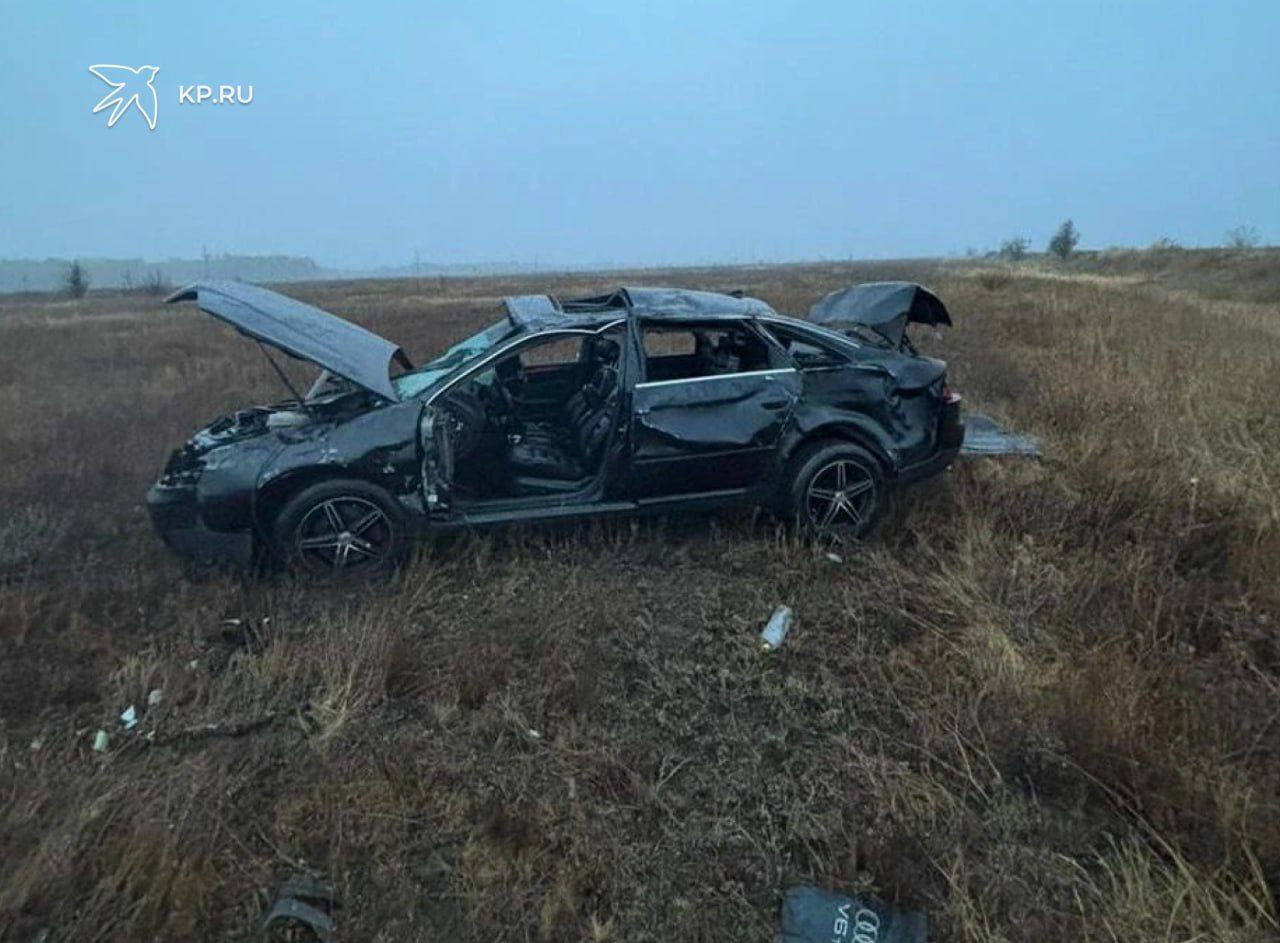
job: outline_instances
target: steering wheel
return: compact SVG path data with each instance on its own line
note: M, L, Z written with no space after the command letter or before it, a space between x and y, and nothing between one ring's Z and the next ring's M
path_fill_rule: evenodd
M456 459L469 455L479 444L487 422L487 413L483 402L477 395L462 385L452 390L444 397L443 402L448 418L448 426Z
M501 377L496 377L492 388L507 416L515 415L515 401L507 380Z

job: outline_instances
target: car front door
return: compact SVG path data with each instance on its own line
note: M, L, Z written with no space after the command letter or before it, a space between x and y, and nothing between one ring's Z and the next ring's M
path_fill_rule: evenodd
M771 457L801 391L801 377L775 346L764 340L752 326L741 320L677 323L663 319L639 323L634 336L643 356L644 374L632 392L631 493L638 500L729 493L759 484L769 471Z

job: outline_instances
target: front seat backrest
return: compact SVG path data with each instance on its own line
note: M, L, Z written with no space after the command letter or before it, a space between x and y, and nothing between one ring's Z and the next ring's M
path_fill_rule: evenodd
M583 390L592 407L584 417L578 429L578 449L584 471L592 472L599 459L601 450L609 438L609 434L617 403L618 371L614 367L601 365L593 382Z
M612 371L616 385L616 365L620 356L620 345L614 339L595 336L589 339L589 351L592 367L582 388L570 397L565 405L564 412L565 418L571 428L581 428L589 412L599 405L599 396L591 391L601 388L601 371L608 369Z

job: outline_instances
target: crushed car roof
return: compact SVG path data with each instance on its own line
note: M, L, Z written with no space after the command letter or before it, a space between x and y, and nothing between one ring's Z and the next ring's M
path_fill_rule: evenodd
M200 309L232 325L243 334L274 347L295 358L306 360L392 401L399 399L390 381L390 367L393 360L408 368L409 361L399 346L353 323L300 301L254 285L230 281L196 282L175 292L165 300L170 303L195 300Z
M562 301L547 294L512 296L504 299L504 306L512 323L529 331L578 326L635 313L644 317L677 319L729 317L745 317L777 314L766 302L755 298L709 291L656 287L623 287L606 294Z

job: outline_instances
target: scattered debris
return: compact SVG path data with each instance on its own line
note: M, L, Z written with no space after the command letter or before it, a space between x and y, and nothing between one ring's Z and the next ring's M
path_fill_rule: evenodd
M137 711L134 705L130 705L120 714L120 722L125 730L132 730L138 723Z
M265 646L270 625L271 618L267 616L256 622L234 618L223 619L220 624L220 634L221 642L230 649L241 649L252 654L259 654Z
M788 606L780 606L775 609L761 634L761 650L766 653L778 649L782 644L793 622L794 614Z
M160 704L162 700L162 690L157 688L158 689L153 689L148 693L147 702L148 707L154 708Z
M257 655L265 648L271 626L271 616L267 615L255 622L250 619L224 619L219 623L217 636L211 640L225 651L228 657L238 651L244 651L251 655Z
M273 712L268 712L260 716L249 720L237 722L208 723L185 728L162 738L152 738L157 745L167 745L178 742L184 742L216 737L239 737L258 730L272 723L278 716Z
M962 455L1023 455L1040 458L1042 454L1038 441L1031 437L1017 434L1004 430L991 418L981 414L969 413L964 416L965 433L961 451Z
M29 748L31 752L37 752L41 750L43 746L43 742L38 736L31 741Z
M332 886L306 874L295 876L284 883L274 904L266 914L262 924L260 938L264 943L332 943L336 940L332 912L338 906Z
M827 552L825 555L826 560L835 564L840 564L843 562L843 558L839 554L832 552Z
M782 906L779 943L925 943L927 931L927 917L922 911L907 911L892 907L866 895L843 895L806 885L799 885L788 890Z
M237 658L247 655L256 656L265 649L269 641L271 620L269 616L258 619L225 618L221 620L217 629L206 636L206 640L210 647L203 660L211 672L217 674L224 670ZM192 671L201 664L201 659L194 659L187 665Z
M92 740L92 748L95 752L106 753L110 743L109 736L105 730L99 729L95 734Z

